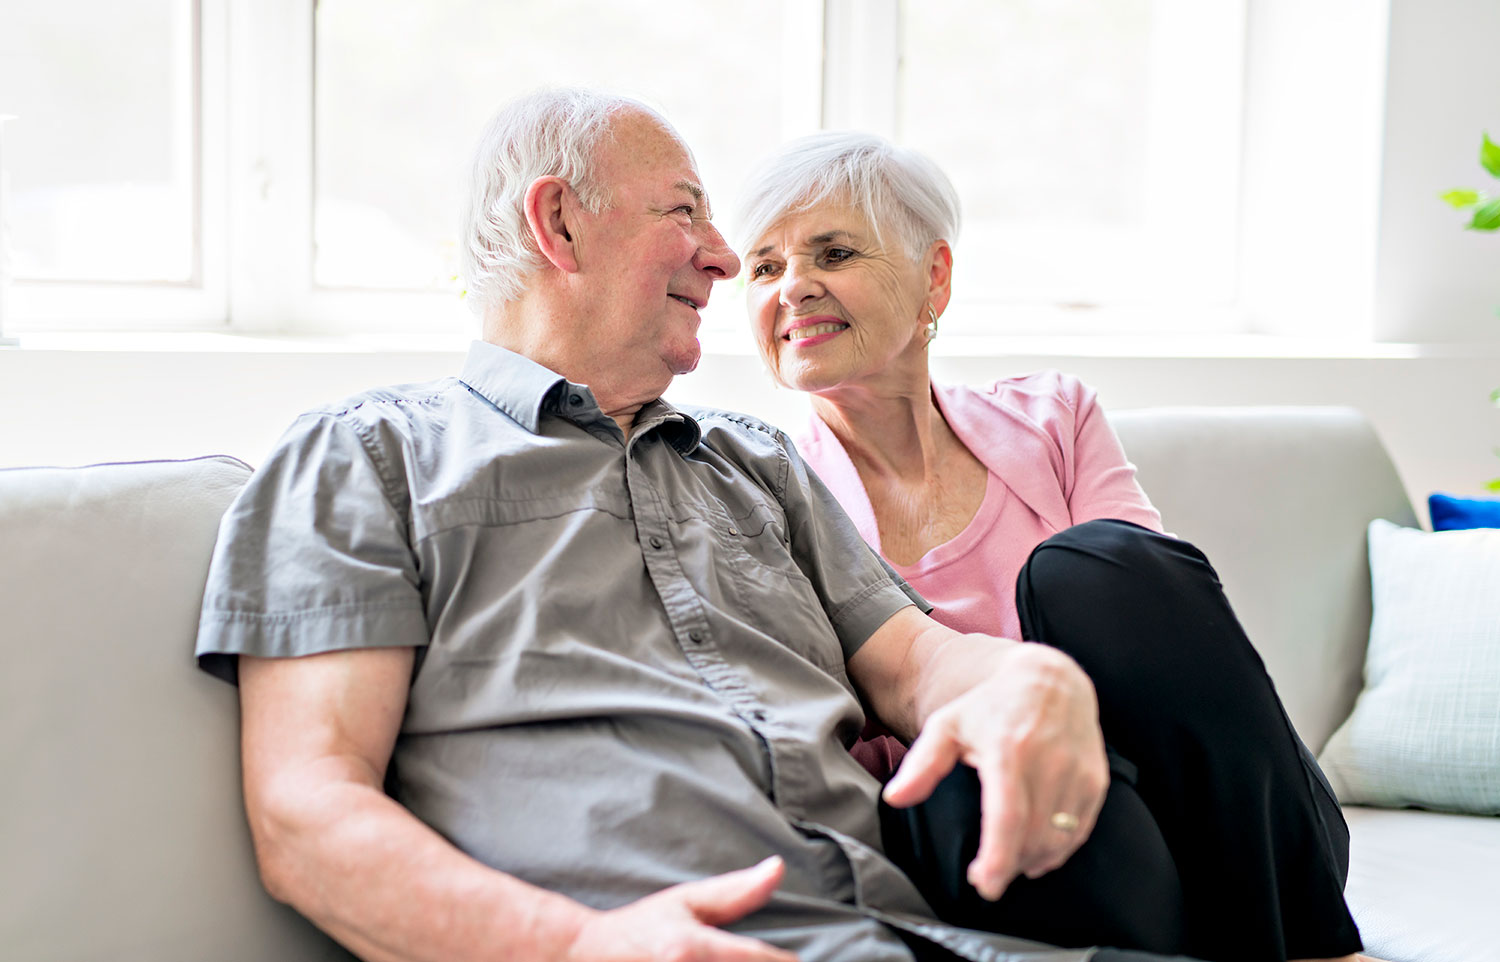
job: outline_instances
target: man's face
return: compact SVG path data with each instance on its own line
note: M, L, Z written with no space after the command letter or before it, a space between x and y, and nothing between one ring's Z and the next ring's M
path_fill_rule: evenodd
M740 261L710 221L708 199L692 159L680 141L656 119L646 114L628 114L615 121L612 142L607 142L599 156L597 176L609 196L608 206L598 214L583 214L577 241L580 268L577 279L590 307L580 335L589 342L577 347L598 359L605 355L615 374L640 379L640 387L659 382L662 391L673 375L694 370L702 353L697 338L701 310L707 303L713 282L736 276Z

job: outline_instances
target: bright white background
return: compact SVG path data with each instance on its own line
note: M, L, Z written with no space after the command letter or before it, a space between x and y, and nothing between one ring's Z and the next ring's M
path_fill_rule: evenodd
M1500 133L1500 89L1489 67L1487 37L1500 36L1500 5L1490 0L1322 0L1245 0L1241 101L1233 112L1204 121L1233 135L1234 151L1198 168L1184 199L1199 210L1205 247L1222 242L1224 223L1233 225L1230 292L1135 310L1126 299L1011 297L997 280L1016 267L981 231L960 239L957 280L965 300L935 347L935 369L945 378L979 381L1046 365L1072 370L1098 386L1107 405L1339 403L1359 407L1375 421L1415 499L1436 488L1470 494L1499 471L1500 416L1485 400L1500 380L1500 238L1460 231L1458 218L1434 198L1441 189L1484 182L1475 158L1481 128ZM210 255L198 265L209 287L245 306L234 328L261 334L56 333L57 322L27 320L19 348L0 349L0 464L66 463L226 452L257 462L297 410L379 383L452 374L461 356L464 322L407 330L384 341L284 334L289 317L335 329L390 327L343 308L276 282L274 297L257 298L254 272L279 277L275 263L254 265L234 282L227 255ZM668 59L680 60L685 84L716 70L745 87L714 99L711 113L674 116L691 143L713 125L737 123L761 140L796 131L804 104L785 90L799 48L791 40L747 64L695 50L690 5L666 22L689 27L672 37ZM786 423L800 415L800 398L771 389L730 316L708 337L704 367L675 386L672 397L746 409ZM985 139L987 115L961 62L919 62L915 55L905 93L832 104L853 121L876 127L912 110L911 97L947 97L965 137ZM864 38L828 47L830 62L847 76L882 69L857 62L881 42L877 29L831 17L820 25ZM12 301L52 302L41 314L79 313L71 291L22 284ZM1205 272L1168 256L1154 265L1163 275L1180 272L1183 290L1204 286ZM705 154L702 162L720 208L730 200L715 184L735 176ZM408 112L440 94L411 79L415 99L392 108ZM960 185L972 207L1016 211ZM417 295L367 294L366 305L404 304ZM932 153L941 155L942 128L921 133ZM319 264L330 284L348 262ZM225 156L226 180L250 175ZM0 0L3 23L19 0ZM204 113L205 130L226 120ZM1019 160L1007 177L1027 176Z

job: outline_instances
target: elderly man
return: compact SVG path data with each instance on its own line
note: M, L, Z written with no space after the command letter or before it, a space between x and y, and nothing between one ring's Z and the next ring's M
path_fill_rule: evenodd
M740 263L711 223L708 199L689 151L664 120L637 103L574 90L535 95L499 113L476 158L470 226L470 292L483 306L483 331L458 378L369 392L300 417L225 517L205 599L198 648L202 666L241 685L246 803L265 886L365 959L910 959L915 944L977 960L1027 953L1030 943L938 925L911 881L882 854L876 784L845 751L871 710L888 728L917 742L885 796L893 806L917 803L961 760L979 771L985 814L968 880L987 897L1059 865L1088 838L1109 781L1091 684L1074 663L1054 649L953 632L928 619L873 555L779 431L739 414L678 410L658 399L673 377L699 362L696 332L713 283L735 277Z

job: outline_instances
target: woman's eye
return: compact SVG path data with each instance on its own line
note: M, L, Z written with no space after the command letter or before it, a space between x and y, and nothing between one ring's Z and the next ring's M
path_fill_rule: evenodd
M836 247L825 251L824 256L825 260L834 263L839 263L845 261L854 256L854 252L848 249Z
M769 276L774 273L776 268L774 264L767 262L762 262L754 266L751 271L751 278L759 278Z

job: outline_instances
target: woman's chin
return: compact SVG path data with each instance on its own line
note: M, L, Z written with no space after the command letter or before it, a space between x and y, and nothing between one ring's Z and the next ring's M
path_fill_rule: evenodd
M777 383L783 387L802 392L815 393L837 387L844 382L846 372L833 370L830 366L793 359L789 360L783 357L782 363L773 368L772 374Z

